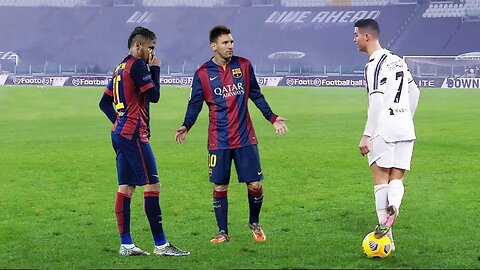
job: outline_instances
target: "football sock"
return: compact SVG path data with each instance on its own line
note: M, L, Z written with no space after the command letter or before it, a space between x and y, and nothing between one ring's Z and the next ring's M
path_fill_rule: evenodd
M393 244L394 241L393 236L393 228L390 228L390 229L387 234Z
M121 244L134 244L130 233L130 207L131 197L126 194L117 191L115 205L115 210L118 228L120 235Z
M249 221L250 224L257 223L259 222L259 216L263 201L263 189L261 186L260 189L257 191L248 190L248 199L250 212Z
M215 191L214 189L213 196L213 205L219 231L223 230L227 235L228 233L228 202L227 191Z
M394 179L389 182L388 195L388 199L389 205L393 205L397 210L397 216L403 198L404 192L404 188L403 181L399 179Z
M375 199L376 211L379 223L381 222L386 214L386 209L388 206L388 197L389 185L387 184L381 184L379 185L375 185L374 188Z
M167 243L165 243L165 244L157 246L156 244L155 247L155 248L162 249L164 249L167 245Z
M162 215L159 202L159 192L149 191L151 192L144 192L144 206L145 212L149 222L154 241L156 246L160 246L167 243L166 238L163 230L162 221Z

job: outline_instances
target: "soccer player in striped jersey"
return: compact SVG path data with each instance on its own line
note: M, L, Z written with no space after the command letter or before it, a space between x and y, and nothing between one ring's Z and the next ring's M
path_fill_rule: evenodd
M149 142L149 102L158 103L160 96L159 76L160 72L160 61L156 56L154 50L156 42L156 34L144 27L135 27L128 40L129 54L116 68L112 79L106 88L99 105L102 110L113 124L111 135L113 147L116 153L116 162L118 178L118 188L115 205L115 210L121 243L119 252L120 256L150 255L135 245L130 232L130 202L136 186L144 186L144 206L154 240L154 256L185 256L191 253L180 250L168 242L165 236L162 225L162 215L159 203L160 184L154 155Z
M204 100L209 108L209 118L210 122L208 132L209 168L210 180L213 184L213 205L218 227L218 232L211 242L216 243L222 243L228 241L228 202L227 195L232 159L235 164L239 181L247 184L250 215L249 220L249 225L255 241L262 242L266 240L266 236L259 222L259 215L263 200L263 189L260 181L263 177L257 145L257 140L247 106L248 99L252 100L268 121L272 123L277 133L283 136L288 130L286 124L287 119L276 115L272 111L260 90L250 61L244 58L233 55L234 41L229 28L223 26L217 26L210 30L210 46L214 53L213 57L199 68L195 73L185 118L182 126L176 130L175 140L182 145L188 132L194 124L201 110Z
M365 53L370 58L365 67L365 79L367 83L367 91L369 104L367 122L359 144L360 154L368 156L368 161L373 175L376 210L379 222L375 229L375 236L379 238L387 233L393 242L393 237L391 228L398 215L404 192L404 185L403 185L405 170L410 170L410 164L413 151L415 136L413 117L417 107L420 92L406 64L402 58L381 47L379 40L380 29L377 22L373 19L363 19L357 21L354 26L354 41L360 51Z

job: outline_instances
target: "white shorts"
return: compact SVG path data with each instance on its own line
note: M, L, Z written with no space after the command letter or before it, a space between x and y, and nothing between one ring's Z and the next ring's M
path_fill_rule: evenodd
M410 165L412 154L413 154L414 140L406 141L391 142L387 142L380 136L376 136L370 140L370 146L371 148L368 154L369 167L375 162L379 167L386 168L396 168L401 169L410 170Z

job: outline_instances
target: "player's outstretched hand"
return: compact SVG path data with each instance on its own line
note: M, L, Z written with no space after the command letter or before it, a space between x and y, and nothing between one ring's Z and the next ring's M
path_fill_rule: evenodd
M278 116L273 125L275 129L277 134L279 135L283 135L287 133L288 132L288 128L285 123L285 121L289 121L287 120L289 119Z
M363 135L359 144L359 149L362 156L364 156L370 152L370 145L369 147L370 141L370 136L364 135Z
M154 54L156 53L152 53L149 55L149 59L148 64L150 66L160 66L161 64L161 60Z
M179 144L183 144L183 143L188 132L188 130L185 126L179 127L181 128L176 129L175 139Z

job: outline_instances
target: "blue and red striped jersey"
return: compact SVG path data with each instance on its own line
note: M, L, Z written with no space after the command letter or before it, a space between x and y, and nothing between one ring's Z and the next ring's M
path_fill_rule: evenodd
M272 123L274 123L277 117L272 111L260 90L250 61L241 57L233 56L230 62L226 67L225 70L211 60L202 65L195 73L192 84L191 94L185 118L183 125L189 129L193 126L202 108L203 100L208 105L209 109L208 150L226 149L232 149L257 144L257 140L249 113L248 108L248 99L251 99L262 113L264 117Z
M117 111L117 117L112 129L113 132L130 140L134 134L138 134L142 141L149 141L149 103L144 92L158 86L152 81L152 76L159 78L159 68L152 69L152 75L150 72L146 62L142 59L128 55L116 68L112 79L105 89L105 93L113 98L115 110Z

